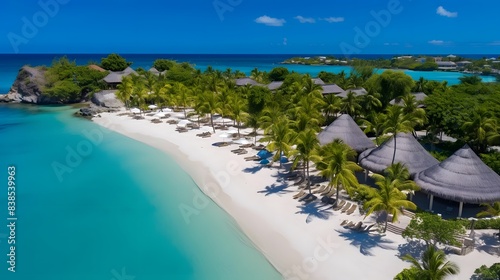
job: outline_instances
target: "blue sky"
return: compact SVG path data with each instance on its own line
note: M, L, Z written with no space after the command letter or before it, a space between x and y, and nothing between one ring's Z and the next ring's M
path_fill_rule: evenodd
M494 0L325 0L294 1L272 0L140 0L2 0L0 6L1 26L0 53L251 53L292 54L296 53L327 54L351 53L372 54L384 53L391 54L465 54L469 53L500 54L499 14L500 1Z

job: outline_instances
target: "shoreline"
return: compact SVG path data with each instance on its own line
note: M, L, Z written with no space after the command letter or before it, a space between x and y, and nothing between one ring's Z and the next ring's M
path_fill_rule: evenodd
M213 147L212 143L227 141L219 137L220 131L208 138L201 138L194 135L204 131L196 129L183 133L175 131L176 126L164 123L154 124L150 122L151 117L141 120L134 120L126 116L118 116L118 113L101 113L101 118L93 118L93 122L128 137L153 147L171 156L194 181L199 188L221 208L231 216L241 230L285 279L391 279L404 268L411 266L399 258L400 247L408 242L399 235L388 232L383 235L374 235L352 232L339 225L345 219L370 223L374 220L373 215L365 219L358 211L351 215L337 211L323 211L314 207L314 203L304 205L291 197L297 192L297 187L284 181L280 181L277 175L277 163L271 168L264 168L257 163L244 161L244 157L256 154L256 150L248 149L248 155L236 155L230 152L238 145L229 145L225 147ZM483 264L492 265L498 257L476 250L466 256L448 255L449 260L456 262L460 267L462 272L456 279L468 279L476 268Z

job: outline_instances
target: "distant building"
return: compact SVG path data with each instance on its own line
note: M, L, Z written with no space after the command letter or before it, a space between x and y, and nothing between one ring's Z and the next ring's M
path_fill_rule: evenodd
M89 65L88 64L88 68L94 70L102 72L106 72L107 70L104 69L97 65L93 64Z
M333 94L337 95L345 93L345 92L342 88L335 84L323 84L322 86L321 84L322 90L322 94L324 95Z
M343 92L344 93L337 94L338 97L345 98L349 92L353 92L355 96L362 96L367 94L368 93L366 89L361 87L362 88L348 89Z
M156 69L155 67L152 67L147 71L150 72L153 74L158 75L162 74L163 76L166 72L166 70L161 72Z
M271 83L267 85L267 87L269 90L274 91L281 87L283 85L283 81L275 81L271 82Z
M123 77L133 74L137 75L137 72L130 67L127 67L125 70L121 71L110 72L103 80L105 81L110 89L114 89L120 84L121 84Z
M425 107L423 103L423 102L427 96L425 93L421 92L413 92L415 93L410 93L415 96L415 99L418 104L420 104L416 107L420 108L424 108ZM393 105L403 106L403 100L402 102L401 98L397 98L390 101L390 104Z
M243 86L250 85L252 86L261 85L261 84L251 78L246 77L244 78L240 78L236 79L236 86Z
M472 62L468 61L458 61L460 62L456 62L457 67L462 67L460 68L466 67L472 64Z
M437 61L436 64L438 65L438 69L441 70L456 70L457 68L457 64L453 62L449 61Z

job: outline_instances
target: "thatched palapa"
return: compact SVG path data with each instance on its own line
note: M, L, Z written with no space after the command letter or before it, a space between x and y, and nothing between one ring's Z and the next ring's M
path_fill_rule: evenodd
M497 174L485 164L481 160L467 144L451 156L439 164L420 172L416 175L414 180L421 188L425 192L435 196L455 201L476 204L500 201L500 176Z
M404 164L408 169L412 176L419 172L439 163L433 156L429 154L419 142L415 138L411 133L398 133L396 136L396 153L394 163L399 162ZM391 165L394 151L394 137L391 138L378 147L364 151L359 157L359 162L360 166L368 170L378 173L383 173L386 168Z
M348 145L352 148L359 153L371 148L375 148L375 145L364 133L354 121L348 114L343 114L321 132L319 133L318 138L321 145L324 145L332 142L336 139L341 139L344 143Z

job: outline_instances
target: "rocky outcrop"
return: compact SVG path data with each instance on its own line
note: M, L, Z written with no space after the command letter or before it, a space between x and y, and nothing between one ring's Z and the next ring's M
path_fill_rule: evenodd
M61 103L56 100L49 97L43 94L42 89L46 82L44 73L46 71L41 67L37 67L23 66L19 71L16 79L9 92L4 95L0 95L0 102L23 103L48 104Z
M102 90L104 91L100 91L93 94L91 101L98 106L108 108L115 109L119 108L124 107L124 103L117 99L115 94L116 90Z

